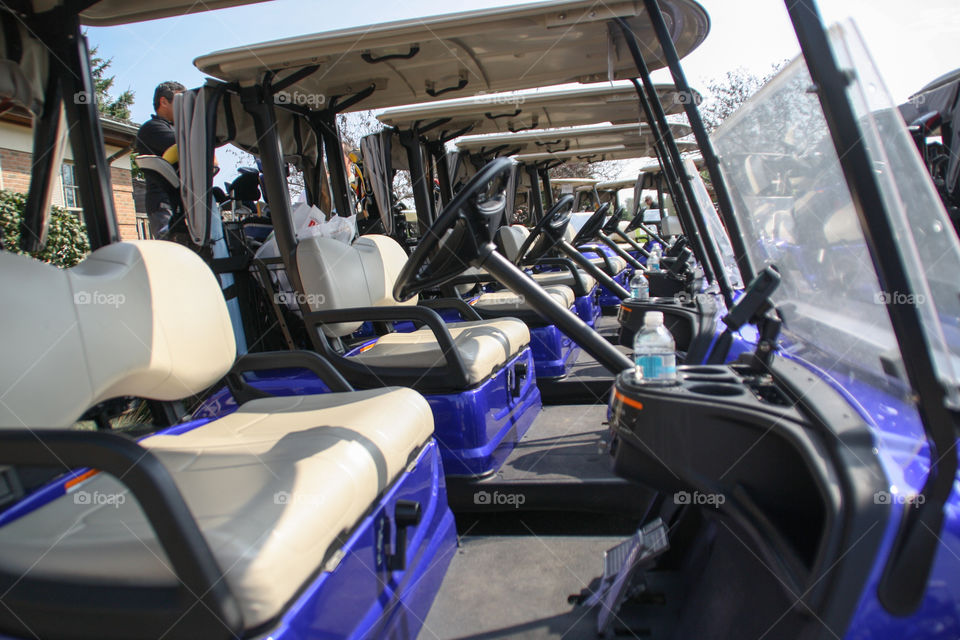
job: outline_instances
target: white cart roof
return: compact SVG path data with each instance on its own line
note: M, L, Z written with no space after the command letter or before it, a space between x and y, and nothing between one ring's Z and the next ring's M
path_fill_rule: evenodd
M296 37L216 52L198 58L194 64L202 71L220 79L248 85L262 82L271 72L278 81L306 68L317 69L284 89L290 101L312 109L324 109L333 97L352 95L375 85L375 93L351 108L370 109L431 101L442 95L449 97L473 96L481 92L509 91L574 82L594 82L611 79L629 79L637 74L620 29L613 27L612 18L625 18L648 54L645 62L651 70L664 67L663 55L640 1L624 1L566 0L451 14ZM660 4L678 52L682 57L698 46L709 32L709 19L703 8L693 0L663 0Z
M144 1L128 0L101 0L80 13L81 23L92 26L109 26L202 12L210 10L263 2L265 0L205 0L201 2L194 0L148 0ZM34 0L33 5L38 12L64 4L66 0Z
M573 185L578 188L587 186L591 187L599 182L599 179L589 178L551 178L550 182L552 186L564 186Z
M519 154L512 157L517 161L524 163L532 163L556 160L578 160L592 162L633 159L649 157L655 153L655 149L651 146L643 145L634 146L630 145L616 145L612 146L570 150L553 153L541 153ZM677 146L681 152L697 149L696 142L677 141Z
M539 130L521 133L462 137L456 143L458 150L479 154L495 153L499 155L508 154L550 152L624 145L629 147L654 146L655 138L649 127L635 123L619 125L597 125L561 129ZM688 125L674 124L670 126L674 137L684 137L693 131Z
M637 122L643 118L637 95L633 85L618 82L533 92L483 94L466 98L393 108L381 112L377 117L383 123L403 130L445 120L442 124L424 133L426 137L443 138L468 128L470 134L505 133L540 128L579 126L602 122L622 123ZM673 85L657 85L657 90L663 109L669 115L683 111L683 102Z

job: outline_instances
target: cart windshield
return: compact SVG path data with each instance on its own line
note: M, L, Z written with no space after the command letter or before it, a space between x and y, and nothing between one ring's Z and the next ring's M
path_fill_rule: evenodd
M900 352L885 305L891 302L916 304L921 314L925 336L942 380L951 388L952 402L957 400L957 355L960 344L960 279L960 246L901 119L853 25L831 29L831 43L841 67L850 70L849 98L856 111L864 139L911 281L912 292L881 293L876 271L821 108L802 57L793 61L721 127L714 138L753 266L775 265L783 280L774 298L785 324L785 336L810 361L842 379L856 378L909 392L905 385ZM910 300L887 298L910 295Z

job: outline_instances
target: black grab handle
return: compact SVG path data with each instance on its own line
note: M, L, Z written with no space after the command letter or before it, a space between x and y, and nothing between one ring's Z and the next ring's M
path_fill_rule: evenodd
M361 58L362 60L370 64L375 64L381 62L397 59L410 59L419 53L420 50L419 45L412 45L407 54L388 54L383 56L375 57L368 52L362 53Z

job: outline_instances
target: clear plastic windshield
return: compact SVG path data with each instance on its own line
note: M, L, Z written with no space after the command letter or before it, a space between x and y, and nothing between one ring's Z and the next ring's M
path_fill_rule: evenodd
M775 264L783 279L774 299L785 321L785 333L806 349L806 356L827 370L884 381L903 388L902 359L886 309L888 295L881 293L877 275L811 79L803 60L798 57L717 130L714 139L754 268ZM901 241L901 251L911 276L913 303L920 308L927 338L944 381L956 384L949 343L956 354L958 346L960 249L944 211L897 112L855 30L834 28L830 36L841 67L853 70L850 97L860 119L865 141L881 184L883 196Z
M729 237L716 209L713 204L706 187L699 173L691 159L685 159L684 166L686 171L691 180L691 184L701 210L704 214L708 228L709 236L708 240L714 244L723 263L723 267L730 285L735 289L743 288L744 284L737 264Z

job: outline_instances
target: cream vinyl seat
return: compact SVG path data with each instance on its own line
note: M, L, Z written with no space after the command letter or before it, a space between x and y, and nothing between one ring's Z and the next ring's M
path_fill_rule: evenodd
M608 256L608 258L613 267L614 272L609 275L616 275L620 273L626 268L627 264L625 260L618 256ZM590 262L601 269L606 269L606 263L603 258L599 257L590 258Z
M357 525L377 499L403 472L433 434L433 415L424 398L408 388L389 388L308 396L268 397L245 402L234 413L178 435L156 435L139 442L161 462L184 500L240 609L244 628L251 629L274 619L339 548L338 540ZM87 408L99 401L124 394L168 401L197 394L222 378L233 366L236 353L231 322L219 284L205 263L187 248L165 241L141 241L106 245L73 269L61 270L23 256L0 253L0 291L7 302L0 329L10 341L0 372L0 388L6 390L0 408L0 428L69 428ZM100 472L59 497L0 528L0 571L36 579L140 587L175 587L178 581L152 527L131 492L115 477ZM114 496L106 503L95 496Z
M575 286L575 277L570 271L565 270L534 273L530 275L541 287L551 287L560 285L570 287ZM578 269L579 278L584 284L585 290L589 292L593 290L596 285L596 280L590 275L582 270Z
M392 296L393 287L407 257L401 246L391 237L379 235L364 235L350 245L328 238L314 237L301 240L297 248L297 260L303 285L312 311L337 311L358 308L416 305L417 297L400 304ZM489 377L508 362L530 343L530 335L526 324L516 318L500 318L495 320L487 320L447 323L446 327L463 362L468 385L474 385ZM369 367L404 369L422 369L442 366L446 361L432 329L424 328L408 333L393 332L380 337L373 346L347 359ZM362 321L326 322L320 326L324 334L332 338L346 336L360 328Z
M522 312L532 312L533 310L525 298L506 290L481 294L472 304L476 308L482 312L499 313L506 313L511 311ZM569 308L575 303L575 296L573 291L569 286L544 286L545 291L560 304L565 308Z

